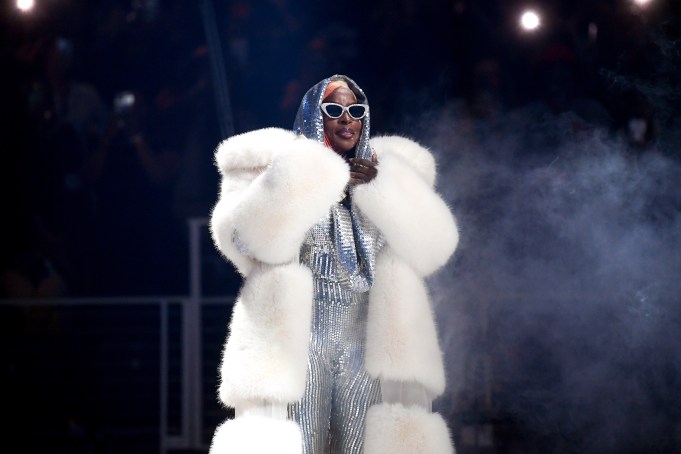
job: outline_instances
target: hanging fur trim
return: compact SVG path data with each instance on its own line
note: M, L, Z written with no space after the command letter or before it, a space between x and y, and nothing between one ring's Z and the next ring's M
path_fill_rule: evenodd
M301 264L294 264L275 266L262 265L254 269L249 276L234 307L228 338L224 347L220 373L219 397L224 404L231 407L242 407L245 402L263 400L285 403L298 401L302 396L305 387L313 296L312 276L310 270Z
M227 420L216 429L210 447L209 454L270 454L274 453L289 454L302 454L302 435L299 427L295 422L253 415L247 415L231 420Z
M423 280L387 247L379 256L377 261L375 282L370 292L370 302L368 312L365 365L368 373L375 378L379 378L406 382L415 381L425 386L428 391L435 396L442 394L445 389L445 376L441 352L427 290Z
M454 454L454 449L447 426L442 417L437 413L431 413L420 407L405 407L399 404L380 404L373 406L368 410L364 446L364 454Z

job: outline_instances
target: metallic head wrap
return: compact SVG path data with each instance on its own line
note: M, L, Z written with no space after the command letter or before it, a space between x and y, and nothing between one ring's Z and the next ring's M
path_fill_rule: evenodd
M362 89L351 79L344 75L334 75L321 81L308 90L302 100L295 119L294 128L295 133L317 141L324 144L324 130L323 115L320 106L323 100L328 85L333 81L341 80L346 82L357 98L358 102L368 104L368 100ZM370 117L370 109L362 120L362 127L359 139L355 149L355 157L366 159L371 159L373 153L369 145Z

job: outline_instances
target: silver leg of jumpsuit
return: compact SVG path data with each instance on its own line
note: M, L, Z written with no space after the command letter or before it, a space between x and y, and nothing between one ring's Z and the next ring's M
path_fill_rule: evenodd
M381 401L380 383L368 376L364 369L364 355L369 292L375 267L375 255L383 244L379 234L360 214L349 210L341 204L335 204L327 216L309 231L301 251L301 262L310 267L314 277L314 304L309 353L307 382L304 396L299 403L289 406L289 417L299 423L303 434L305 454L360 454L362 450L366 411L372 405Z
M352 293L335 284L316 281L316 300L308 366L308 379L304 396L300 402L289 407L289 416L300 424L303 433L305 454L360 454L362 450L366 410L372 405L381 401L379 382L368 376L364 369L364 342L368 293Z

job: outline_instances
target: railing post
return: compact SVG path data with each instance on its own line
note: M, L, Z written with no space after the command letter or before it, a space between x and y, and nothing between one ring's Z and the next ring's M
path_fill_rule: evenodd
M206 220L202 218L192 218L188 220L189 225L190 295L190 301L185 307L183 330L184 347L183 352L183 430L187 436L188 443L191 448L200 448L202 444L201 439L202 429L202 389L201 382L202 360L201 323L201 300L202 296L201 279L201 231L206 225Z
M160 416L159 420L160 430L159 450L161 454L166 454L168 447L167 441L168 437L168 376L169 372L168 367L168 346L169 338L168 334L169 330L168 323L168 301L164 299L159 303L160 321L160 346L159 350L160 360L160 375L159 379L160 387Z

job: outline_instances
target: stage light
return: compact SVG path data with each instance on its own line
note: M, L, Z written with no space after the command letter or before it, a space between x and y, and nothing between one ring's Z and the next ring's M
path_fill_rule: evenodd
M17 0L16 3L16 7L22 12L29 12L33 9L35 5L35 1L33 0Z
M535 11L531 10L527 10L521 15L520 20L520 24L523 29L527 31L533 31L537 29L541 24L541 20L539 15Z

